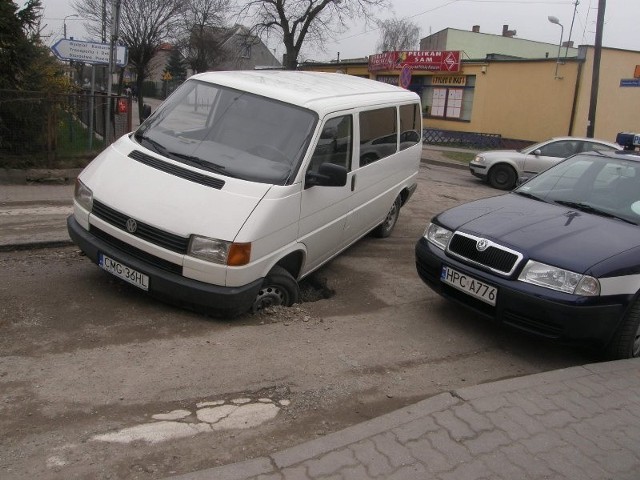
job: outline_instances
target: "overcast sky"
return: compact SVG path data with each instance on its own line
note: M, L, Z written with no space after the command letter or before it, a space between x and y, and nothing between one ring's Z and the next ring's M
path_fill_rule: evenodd
M547 42L557 44L560 39L561 27L549 22L547 16L556 16L564 26L564 41L568 39L574 14L575 0L391 0L392 9L377 13L380 19L403 18L410 20L420 28L421 38L447 28L470 30L475 25L479 25L482 33L501 34L503 25L508 25L509 29L517 31L516 38ZM607 0L603 41L603 46L640 51L640 0ZM375 53L380 34L375 26L365 27L364 22L355 22L347 32L337 36L335 41L325 43L324 50L308 48L303 51L302 58L323 61L335 59L339 51L341 59L363 57ZM594 44L598 0L579 0L571 37L575 45ZM43 0L46 43L50 46L63 36L63 21L65 16L75 14L69 0ZM80 18L70 17L66 19L67 36L82 40L97 40L87 38ZM284 49L275 41L269 40L268 44L280 59Z

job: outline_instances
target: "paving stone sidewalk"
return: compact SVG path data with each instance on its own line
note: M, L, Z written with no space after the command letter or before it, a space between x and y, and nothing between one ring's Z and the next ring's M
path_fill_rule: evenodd
M640 480L640 358L576 367L470 387L444 393L369 421L268 456L179 476L172 480L304 480L431 479L444 480L501 479L595 479Z

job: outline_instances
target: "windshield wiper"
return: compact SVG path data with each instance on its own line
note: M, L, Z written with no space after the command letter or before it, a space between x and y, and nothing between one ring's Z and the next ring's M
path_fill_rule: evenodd
M554 203L585 212L590 213L604 217L617 219L633 225L637 225L637 223L622 217L616 215L606 211L596 208L591 205L580 202L565 201L561 200L556 200Z
M172 158L179 159L185 162L194 166L200 167L206 170L232 177L237 178L235 175L233 175L226 171L226 167L222 165L217 164L206 161L196 156L194 156L177 152L167 151L166 154Z
M519 191L515 191L511 193L513 193L528 198L538 201L543 202L545 202L545 200L537 196L530 193Z
M177 152L170 151L164 146L158 142L149 138L149 137L140 134L136 135L136 139L146 146L150 146L154 151L175 160L180 160L188 164L216 173L223 174L230 177L237 178L237 176L227 172L225 166L205 161L198 157Z
M166 155L168 154L168 149L158 142L142 134L135 134L135 138L141 143L151 147L151 149L161 154Z

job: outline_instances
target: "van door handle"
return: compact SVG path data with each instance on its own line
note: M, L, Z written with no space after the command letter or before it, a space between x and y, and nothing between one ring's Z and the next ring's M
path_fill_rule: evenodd
M353 192L355 189L355 185L356 177L354 174L351 179L351 191Z

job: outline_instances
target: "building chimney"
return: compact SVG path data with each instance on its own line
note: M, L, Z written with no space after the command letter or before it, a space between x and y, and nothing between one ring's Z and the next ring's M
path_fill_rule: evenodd
M476 33L480 33L480 25L474 25L472 28L472 32Z
M510 38L516 35L516 30L509 30L509 25L503 25L503 29L502 34L503 37L508 37Z

